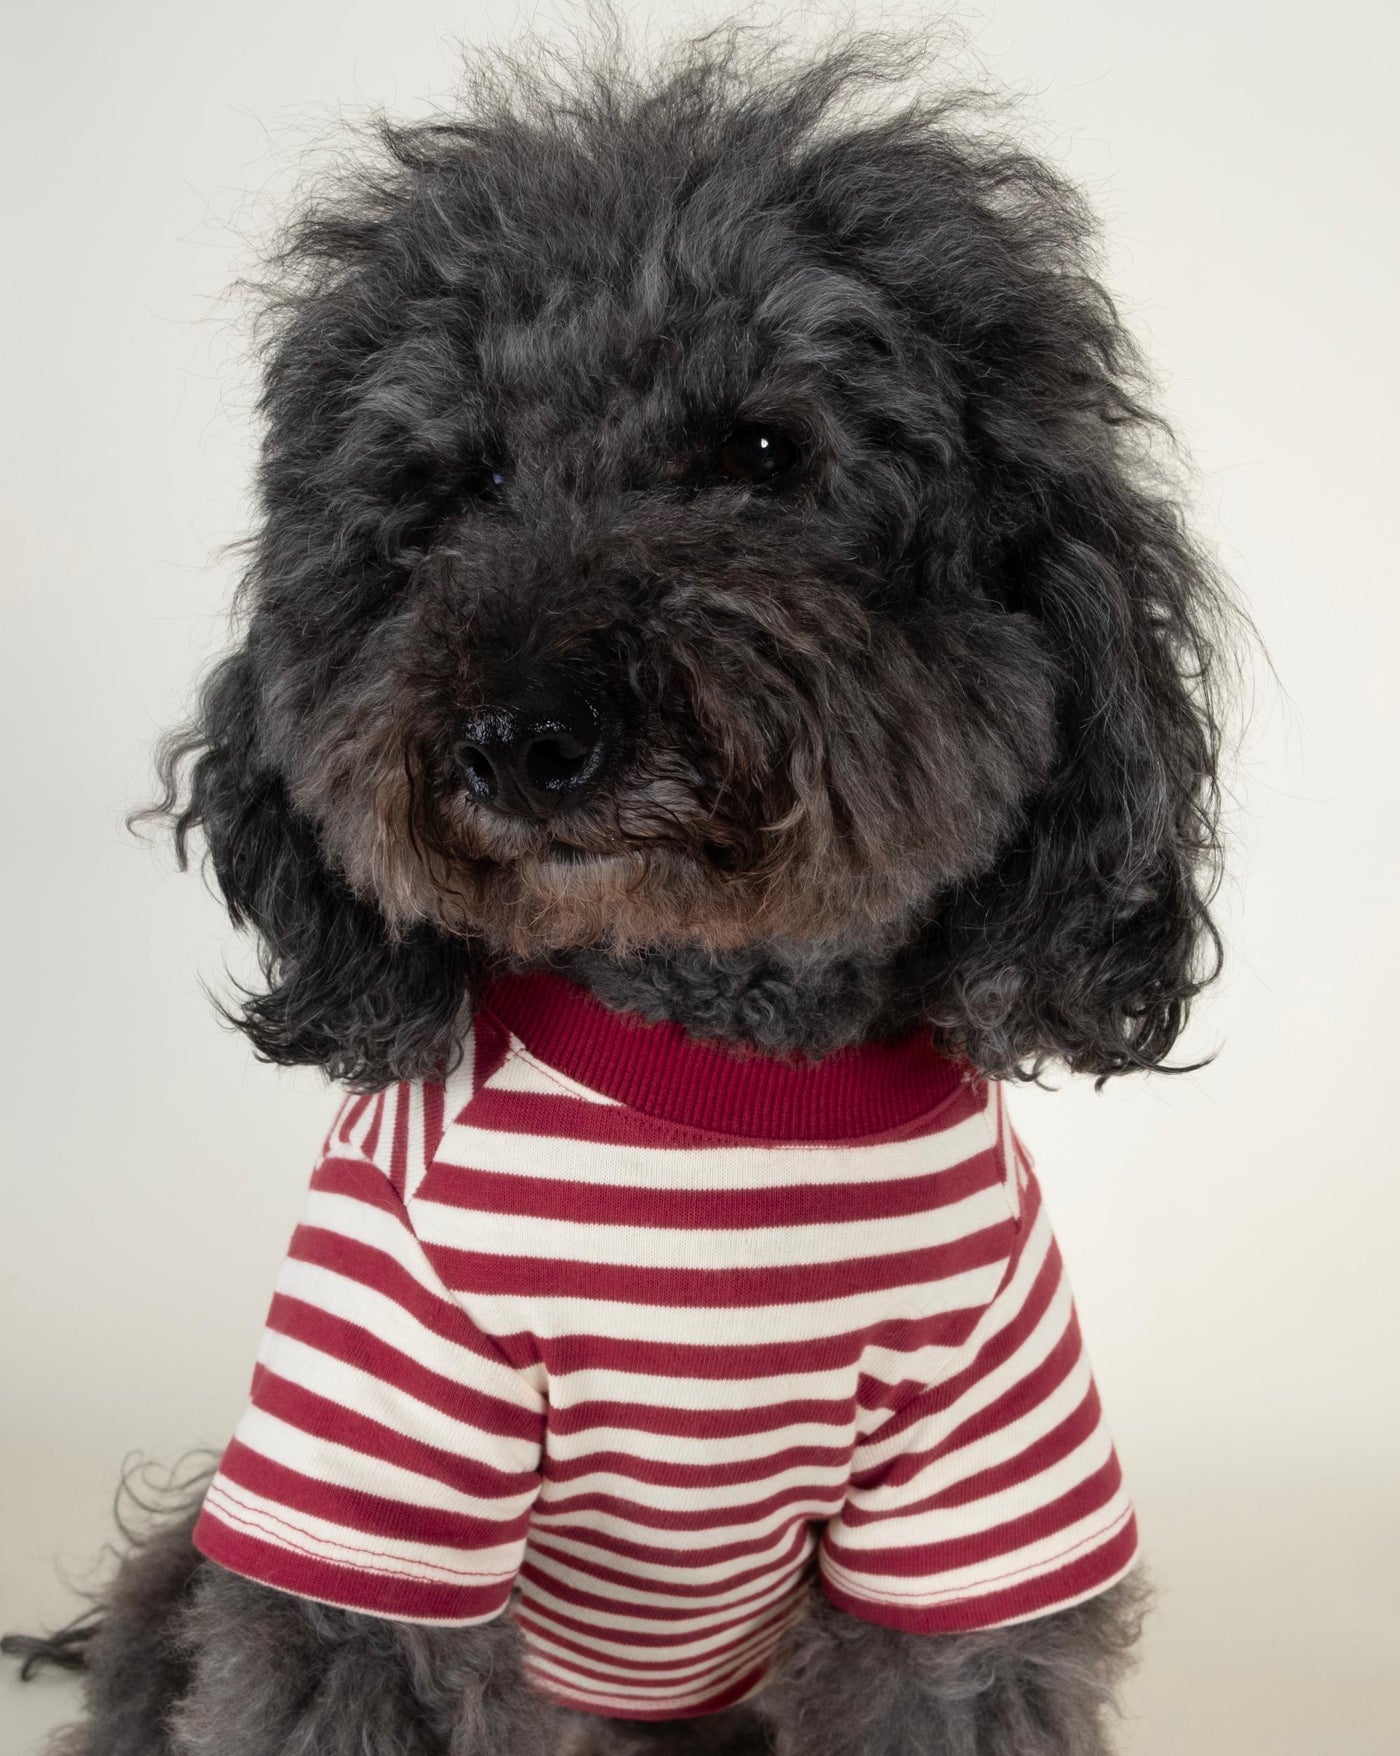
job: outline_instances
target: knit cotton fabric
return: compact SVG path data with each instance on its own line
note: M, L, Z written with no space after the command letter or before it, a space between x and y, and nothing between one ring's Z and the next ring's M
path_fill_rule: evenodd
M718 1711L757 1689L815 1571L836 1605L866 1620L921 1633L984 1628L1052 1612L1106 1589L1133 1563L1136 1527L1082 1345L1075 1309L1029 1160L1006 1121L1002 1090L940 1054L924 1033L844 1051L817 1063L745 1054L614 1013L562 977L533 973L489 988L452 1074L346 1100L325 1145L272 1302L248 1406L209 1492L194 1538L206 1556L239 1573L308 1598L402 1620L468 1625L511 1613L524 1631L535 1683L565 1705L612 1716L664 1720Z

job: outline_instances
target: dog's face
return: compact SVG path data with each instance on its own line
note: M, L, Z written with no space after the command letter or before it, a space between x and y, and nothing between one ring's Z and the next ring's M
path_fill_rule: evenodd
M600 184L582 162L566 200L515 167L492 188L492 225L446 210L430 299L387 299L375 353L319 391L343 409L317 485L324 506L353 503L373 547L351 587L339 565L288 600L273 733L291 794L352 884L400 925L423 919L528 956L565 946L857 936L905 922L941 888L988 868L1023 800L1054 760L1055 665L1037 622L1013 608L995 544L965 526L978 497L956 365L858 264L835 265L839 241L802 215L800 187L784 202L731 174L723 203L684 203L672 191L695 166L648 164L640 150Z
M209 692L190 820L204 822L231 906L261 927L274 964L336 955L369 936L386 970L402 947L479 943L526 959L567 948L731 947L794 940L921 946L944 1026L966 1042L978 1006L1011 1051L1018 1005L1050 1040L1064 989L1146 927L1178 998L1202 915L1192 879L1213 755L1212 720L1193 679L1210 583L1168 504L1137 485L1123 435L1144 419L1122 381L1132 350L1082 263L1086 220L1073 195L1032 160L971 143L926 114L840 130L822 122L851 67L829 61L764 90L705 48L667 85L542 92L459 128L390 135L395 168L302 223L287 258L297 273L268 360L263 501L248 640ZM1146 942L1114 1003L1122 1022L1144 996Z

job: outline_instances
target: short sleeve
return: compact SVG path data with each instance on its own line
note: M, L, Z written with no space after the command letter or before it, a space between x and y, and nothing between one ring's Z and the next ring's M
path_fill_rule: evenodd
M523 1554L529 1514L539 1488L545 1412L542 1397L479 1330L441 1281L411 1227L403 1196L408 1125L433 1114L433 1094L405 1085L376 1099L350 1099L330 1134L275 1289L248 1403L207 1495L193 1538L204 1555L237 1573L310 1599L404 1620L465 1624L488 1620L505 1609Z
M1136 1553L1136 1525L1085 1353L1071 1293L1030 1162L1003 1123L1002 1151L1017 1224L1007 1268L996 1292L938 1382L911 1397L855 1451L847 1503L823 1534L820 1561L824 1589L836 1605L870 1621L919 1633L987 1628L1049 1613L1100 1593L1130 1568Z

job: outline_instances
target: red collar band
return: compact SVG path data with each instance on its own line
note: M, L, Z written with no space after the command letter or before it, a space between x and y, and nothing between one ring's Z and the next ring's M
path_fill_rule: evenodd
M665 1121L749 1139L825 1142L877 1135L900 1129L944 1102L965 1080L967 1069L937 1051L926 1030L837 1051L820 1061L737 1051L726 1045L690 1039L677 1023L649 1023L634 1015L613 1012L583 988L553 973L510 975L489 985L481 1004L541 1062L589 1088Z

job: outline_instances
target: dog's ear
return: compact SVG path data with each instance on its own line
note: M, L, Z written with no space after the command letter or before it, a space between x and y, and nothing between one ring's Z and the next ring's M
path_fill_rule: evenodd
M313 824L290 804L283 781L259 749L259 691L253 652L247 645L219 663L204 684L195 723L163 744L159 764L166 795L158 808L171 820L180 861L185 865L193 832L202 833L213 873L234 924L257 933L266 992L249 994L233 1018L262 1057L278 1064L318 1064L332 1077L363 1088L443 1072L453 1053L454 1024L467 995L469 953L466 946L424 927L395 935L375 909L354 895L323 859Z
M931 901L931 919L912 955L919 1013L987 1073L1031 1075L1051 1060L1102 1076L1163 1064L1184 1025L1189 1002L1218 967L1219 941L1208 911L1214 885L1220 721L1216 673L1240 625L1208 556L1190 539L1160 457L1166 427L1148 408L1148 379L1136 345L1098 279L1097 223L1086 201L1053 170L985 129L964 127L956 98L943 109L909 109L871 133L841 135L812 156L809 207L823 236L885 291L913 337L895 418L918 460L925 497L919 538L933 605L949 590L984 594L987 612L1029 618L1058 681L1056 735L1047 773L992 868ZM941 452L921 437L947 423Z
M1190 1000L1219 971L1220 941L1208 910L1216 879L1219 725L1216 685L1224 602L1209 560L1192 540L1171 497L1143 486L1123 459L1110 424L1097 451L1066 468L1063 454L1035 486L1039 511L1003 557L1001 588L1008 603L1038 619L1059 671L1058 744L1053 770L994 869L944 900L929 936L931 1013L948 1036L988 1072L1032 1074L1050 1059L1102 1076L1163 1065L1185 1023Z

